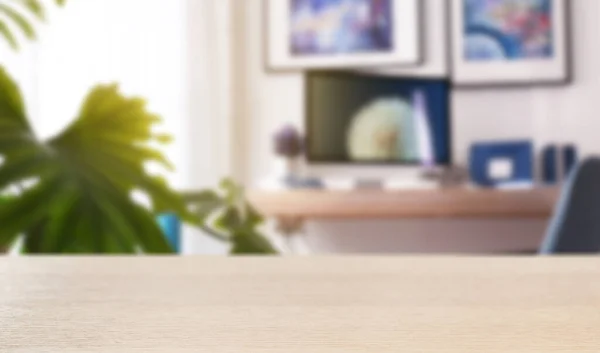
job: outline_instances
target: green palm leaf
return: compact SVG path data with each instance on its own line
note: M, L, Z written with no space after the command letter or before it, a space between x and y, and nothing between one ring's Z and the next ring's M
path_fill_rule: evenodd
M44 21L46 17L46 12L42 1L38 0L0 0L0 34L14 50L19 50L19 45L17 37L13 30L18 28L27 39L36 39L36 34L34 26L28 18L26 14L36 18L41 21ZM66 0L53 0L57 5L61 6L65 5Z
M169 253L173 252L154 219L160 211L174 212L184 220L193 219L181 197L161 179L148 175L144 165L150 161L160 161L167 166L171 166L159 151L148 147L148 143L161 139L153 133L153 128L160 119L147 111L144 100L126 97L120 94L117 86L98 86L90 92L76 120L63 132L48 141L41 141L36 138L27 120L20 92L4 70L0 67L0 155L3 161L0 165L0 189L21 184L25 181L34 179L34 185L17 196L0 204L0 247L8 246L19 235L25 235L25 251L33 253L135 253L139 251L153 253ZM136 189L146 193L152 201L151 207L144 207L133 201L130 195Z
M0 15L4 15L7 18L13 21L22 31L28 39L35 39L36 35L35 31L33 27L29 22L23 15L13 8L5 4L0 3Z
M14 50L18 49L18 43L16 38L6 23L0 19L0 34L8 43Z
M41 1L39 0L14 0L11 2L15 3L19 3L18 4L23 7L40 20L43 21L45 20L46 16L45 10L43 5Z

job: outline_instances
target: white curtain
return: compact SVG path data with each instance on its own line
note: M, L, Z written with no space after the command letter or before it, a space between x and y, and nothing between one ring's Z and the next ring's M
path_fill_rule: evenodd
M173 135L176 142L166 150L167 154L178 170L169 177L172 184L180 189L195 189L213 186L219 178L231 173L230 128L230 76L229 1L219 0L69 0L66 7L50 11L48 24L39 26L40 39L35 43L23 43L21 52L11 53L5 44L0 42L0 61L18 81L26 97L29 113L40 136L49 137L60 131L75 117L83 98L95 84L117 82L126 94L144 97L148 100L150 109L163 117L165 122L161 129ZM185 253L212 253L224 251L221 247L188 230L184 243Z

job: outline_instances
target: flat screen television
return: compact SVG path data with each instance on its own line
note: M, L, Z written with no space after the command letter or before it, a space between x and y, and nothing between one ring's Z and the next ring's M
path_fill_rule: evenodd
M401 78L358 73L321 71L307 73L305 89L306 107L307 157L310 163L345 163L387 165L421 165L442 166L451 164L451 110L450 85L448 80L442 79Z

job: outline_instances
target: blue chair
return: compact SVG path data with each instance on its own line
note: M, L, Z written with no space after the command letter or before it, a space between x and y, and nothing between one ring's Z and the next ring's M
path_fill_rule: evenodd
M570 176L565 186L551 222L545 239L540 250L542 255L559 254L587 254L600 253L600 158L592 158L583 162Z
M181 224L177 216L173 214L163 214L157 217L158 223L169 243L176 253L181 253Z

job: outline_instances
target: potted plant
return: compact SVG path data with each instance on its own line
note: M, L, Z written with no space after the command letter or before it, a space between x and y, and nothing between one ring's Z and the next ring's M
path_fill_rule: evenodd
M166 239L156 220L159 215L169 212L182 221L198 227L221 240L231 242L233 253L275 253L274 247L256 229L263 219L244 201L242 189L229 180L222 183L223 193L209 190L189 193L184 196L169 186L164 177L148 174L144 166L149 162L156 162L170 171L173 167L160 150L151 144L165 145L173 141L169 135L157 133L155 127L163 119L147 110L144 99L124 96L117 85L99 85L92 88L85 99L75 120L64 130L49 140L40 140L32 130L20 89L4 68L0 67L0 190L15 189L19 191L0 202L0 249L7 249L18 239L23 239L23 253L68 254L110 254L173 253L173 249ZM30 23L10 6L0 0L0 13L13 22L31 39L36 36ZM43 20L43 9L38 1L21 1L22 6ZM13 48L17 48L17 40L0 18L0 33ZM141 192L147 196L149 203L139 202L131 195ZM66 1L56 0L61 5Z

